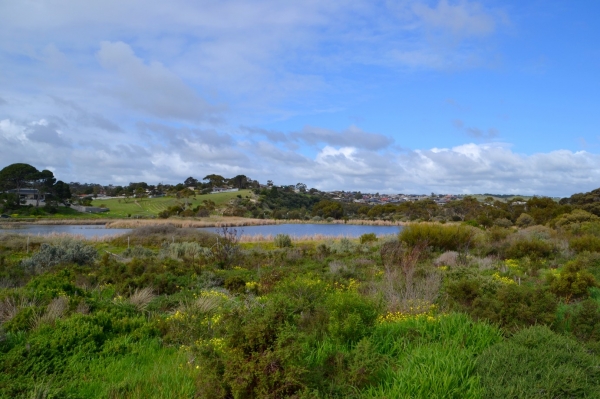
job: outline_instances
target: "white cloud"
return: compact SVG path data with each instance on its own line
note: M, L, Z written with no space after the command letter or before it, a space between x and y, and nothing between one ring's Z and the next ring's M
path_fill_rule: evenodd
M127 141L71 140L53 121L37 120L26 123L5 119L0 121L0 158L6 164L22 162L54 170L58 178L67 181L80 181L125 184L130 181L165 182L177 183L190 176L201 177L211 173L217 173L227 176L242 174L264 181L271 179L284 185L301 181L312 187L328 190L338 189L387 192L417 192L480 193L484 192L534 194L564 196L596 188L600 177L600 156L584 151L575 152L563 150L527 155L514 152L509 145L499 143L487 144L470 143L454 147L396 151L392 145L376 151L358 146L322 145L314 156L308 156L299 150L284 149L274 143L248 140L246 135L224 135L208 130L177 129L159 126L145 127ZM155 143L145 147L141 138L148 134L153 135Z
M219 108L210 105L199 96L174 73L159 62L152 62L147 65L138 57L134 53L130 46L122 42L102 42L97 54L100 62L106 69L115 71L119 79L110 89L120 101L128 105L147 112L151 115L156 117L188 120L197 122L212 118Z

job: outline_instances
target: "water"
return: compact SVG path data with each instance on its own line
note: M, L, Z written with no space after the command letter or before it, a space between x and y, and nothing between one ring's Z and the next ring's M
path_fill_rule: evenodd
M251 235L266 235L287 234L294 237L298 237L318 234L328 236L337 236L358 237L363 234L370 233L374 233L378 235L395 234L399 233L402 228L401 226L376 226L341 224L280 224L278 225L270 225L235 227L238 234ZM11 229L0 228L0 233L12 233L34 235L47 235L52 233L79 235L89 238L120 235L128 233L132 229L108 229L102 225L27 225ZM213 232L218 232L219 228L198 228L201 230Z
M131 229L108 229L102 225L26 225L8 229L0 228L0 233L5 233L35 235L62 234L80 235L89 238L110 236L114 236L127 233L131 231Z
M310 235L340 236L357 237L367 233L374 233L378 235L397 234L401 231L402 226L376 226L362 225L340 224L281 224L277 225L269 225L251 226L235 227L237 232L246 235L266 235L287 234L294 237L300 237ZM218 232L218 228L201 228L200 230Z

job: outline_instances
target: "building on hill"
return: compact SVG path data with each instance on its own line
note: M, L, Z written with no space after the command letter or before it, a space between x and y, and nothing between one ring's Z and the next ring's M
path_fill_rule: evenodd
M38 199L38 194L39 196L39 200L44 202L45 198L44 194L39 195L39 193L37 189L32 189L24 188L17 191L17 189L13 189L5 191L7 193L12 193L16 194L18 192L21 200L33 201L37 201Z
M227 192L235 192L240 190L237 188L219 187L214 187L212 190L211 194Z

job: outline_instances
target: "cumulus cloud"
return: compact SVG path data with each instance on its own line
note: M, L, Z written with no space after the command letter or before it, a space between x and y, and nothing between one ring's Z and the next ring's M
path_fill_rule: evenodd
M40 120L24 123L5 119L0 121L0 157L5 163L24 162L40 167L53 168L58 178L69 181L93 181L103 183L126 184L130 181L165 182L177 183L189 176L201 177L214 172L227 176L243 174L262 181L271 179L284 185L300 181L323 190L338 189L387 192L426 192L471 193L496 192L563 196L596 188L600 177L600 155L582 151L576 152L561 150L528 155L515 152L508 145L499 143L487 144L470 143L453 147L412 150L397 150L393 147L367 146L334 144L315 140L317 151L312 157L300 150L285 149L273 142L247 140L245 135L224 134L211 130L181 128L159 125L142 126L130 142L119 141L109 142L91 139L70 142L55 122ZM142 135L151 135L151 145L143 145Z

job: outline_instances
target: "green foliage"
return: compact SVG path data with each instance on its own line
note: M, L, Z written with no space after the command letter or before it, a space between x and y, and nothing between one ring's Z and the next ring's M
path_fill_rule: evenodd
M167 225L140 229L105 241L87 242L103 255L86 264L66 263L33 272L20 266L25 254L23 237L8 235L0 240L0 370L0 397L136 397L273 398L279 397L384 398L468 398L501 397L493 391L507 385L486 377L491 361L482 368L476 363L492 344L513 342L501 336L515 334L532 325L547 325L583 343L590 353L600 354L600 291L592 277L600 274L600 254L583 252L573 258L573 252L564 249L566 240L596 235L586 221L567 231L538 226L517 230L494 226L485 230L457 224L409 226L405 241L385 239L365 246L352 239L299 242L291 249L277 247L274 242L237 242L237 232L229 230L219 236ZM571 397L595 397L597 391L587 389L596 382L564 356L566 365L551 366L563 373ZM506 369L492 372L500 380L515 376L504 371L519 367L517 354L502 362ZM545 377L525 373L516 387L539 384ZM61 240L37 237L30 242L34 249L45 243L58 246ZM220 247L233 249L229 259L217 257ZM514 397L547 397L540 389ZM460 206L481 206L469 200ZM590 384L581 387L582 374ZM539 250L539 242L553 250ZM565 298L558 306L556 295ZM439 256L438 250L452 250Z
M600 217L596 215L581 209L575 209L570 213L564 214L554 220L552 224L560 228L570 228L574 224L578 224L588 222L596 222L600 221Z
M360 243L363 244L364 244L377 241L377 237L375 233L365 233L360 236Z
M554 328L558 332L571 334L579 340L585 342L595 344L596 353L598 353L598 344L600 340L600 304L594 299L590 298L575 304L562 304L557 313L557 319Z
M477 229L470 226L460 225L421 224L420 224L411 224L403 229L399 236L400 240L411 246L414 246L420 243L425 243L429 246L437 250L444 251L463 251L477 244Z
M561 336L542 326L534 326L519 332L509 339L490 347L477 358L477 371L481 378L481 384L484 390L483 397L492 399L497 398L591 398L600 396L600 375L597 370L600 365L598 359L587 353L582 345L569 338Z
M515 223L518 226L522 228L530 226L534 224L535 224L535 219L530 215L526 213L522 213L517 219Z
M553 274L549 274L548 278L551 291L558 296L568 298L578 298L588 296L588 292L589 288L597 286L597 283L593 275L586 269L586 265L582 259L577 259L572 261L567 262L558 275Z
M277 247L282 248L288 247L292 247L292 241L289 235L285 234L277 234L274 239L274 242Z
M538 288L532 288L524 285L520 286L516 284L502 284L494 294L489 293L475 299L470 310L470 314L477 319L483 319L510 330L515 330L520 328L539 324L550 325L554 322L556 316L557 298L546 290Z
M128 248L124 251L121 255L125 257L129 257L134 258L132 257L141 258L150 257L154 255L153 251L147 248L145 248L139 245L136 245L136 246Z
M327 328L328 336L337 341L343 344L350 344L358 342L372 330L376 319L379 313L376 304L366 299L355 292L350 291L348 292L337 292L330 295L327 299L325 305L328 310L329 316L329 322Z
M578 253L583 252L600 252L600 237L595 236L591 235L586 235L579 237L575 237L569 240L569 247Z
M531 259L537 259L548 258L557 252L556 248L549 242L545 240L534 238L529 239L527 238L517 238L510 243L508 247L504 251L504 257L508 259L518 259L528 257Z
M372 340L378 351L389 356L389 361L384 372L387 377L384 383L368 388L361 392L360 398L481 398L482 389L475 371L476 356L490 346L502 340L498 329L485 323L472 322L467 315L452 313L438 317L411 317L395 323L384 323L379 325L373 335Z
M513 224L509 219L505 218L498 218L492 223L496 226L506 228L511 227Z
M341 204L338 202L326 200L322 200L313 206L312 211L312 216L319 216L323 218L327 218L340 219L344 216L344 210Z

